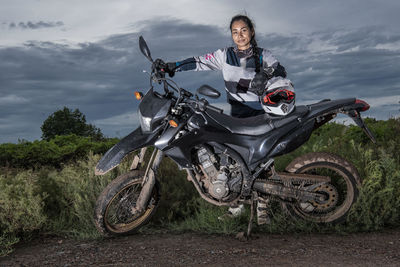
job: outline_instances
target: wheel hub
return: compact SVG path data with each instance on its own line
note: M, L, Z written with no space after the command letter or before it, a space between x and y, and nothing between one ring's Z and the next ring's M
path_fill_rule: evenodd
M314 189L314 192L318 193L322 195L324 195L318 200L312 201L311 204L315 207L314 211L325 212L326 212L334 208L337 204L339 195L337 190L333 185L329 184L323 184Z

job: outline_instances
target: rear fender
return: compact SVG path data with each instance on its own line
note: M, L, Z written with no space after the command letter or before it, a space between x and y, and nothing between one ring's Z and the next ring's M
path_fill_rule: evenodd
M362 118L360 113L366 111L370 108L369 104L362 100L356 99L352 105L347 105L349 106L344 107L342 113L347 114L356 124L356 125L360 127L364 132L371 140L374 144L376 144L376 140L373 134L368 128L365 124Z
M125 156L131 152L140 148L148 146L153 145L159 131L157 131L147 134L142 133L140 126L138 128L125 137L118 143L108 150L100 160L95 168L95 175L103 175L119 165L122 160Z
M311 111L307 114L307 118L317 118L316 128L320 126L333 118L332 114L339 113L343 113L349 116L366 134L372 141L374 143L376 143L376 140L371 131L367 127L363 121L360 112L368 110L370 106L364 101L358 99L352 98L347 99L331 100L324 101L314 104L308 106ZM318 120L322 119L322 121Z
M328 100L324 100L320 102L314 104L308 105L310 112L308 113L306 118L315 118L319 116L323 116L327 114L333 113L337 113L339 112L346 107L350 106L354 104L356 99L354 98L346 98L348 99Z

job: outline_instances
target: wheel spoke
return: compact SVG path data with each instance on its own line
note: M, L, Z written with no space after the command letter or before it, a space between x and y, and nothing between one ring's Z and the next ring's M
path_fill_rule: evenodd
M336 222L344 220L346 215L357 198L358 192L356 185L357 183L353 174L358 172L350 163L336 155L325 153L319 153L318 152L304 155L294 160L290 165L291 171L297 173L303 173L330 177L330 182L315 187L309 187L313 184L306 184L300 189L307 190L307 186L311 192L324 195L324 199L320 200L294 203L288 204L283 203L282 206L292 216L315 222ZM296 166L295 170L292 166ZM296 185L300 187L302 185Z
M141 190L141 182L137 182L126 186L119 191L112 199L109 203L105 212L104 220L106 225L109 230L119 232L126 232L131 230L135 228L147 218L155 207L158 202L158 195L156 189L154 190L148 206L146 210L140 213L135 213L133 208L135 207L138 198Z

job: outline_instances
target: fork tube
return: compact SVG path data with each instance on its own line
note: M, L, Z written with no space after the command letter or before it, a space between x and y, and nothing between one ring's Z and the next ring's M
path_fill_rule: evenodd
M140 153L139 155L135 155L134 159L131 165L130 170L135 170L139 167L140 167L143 162L144 158L147 148L148 147L143 147L142 149L141 147Z
M144 211L146 208L150 199L153 188L155 184L156 179L155 175L160 164L162 160L164 154L161 150L157 150L157 153L152 164L151 168L149 168L143 178L142 188L136 204L136 210L140 211ZM151 162L148 163L151 164Z

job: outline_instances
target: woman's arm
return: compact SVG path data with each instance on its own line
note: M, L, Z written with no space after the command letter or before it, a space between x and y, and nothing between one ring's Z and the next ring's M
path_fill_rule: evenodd
M185 59L186 60L176 62L176 71L194 71L215 70L221 70L223 65L224 59L224 54L225 56L224 50L220 49L216 51L202 56L193 57Z
M266 72L270 72L270 75L272 75L268 78L277 77L281 77L286 78L287 74L285 69L279 62L272 54L269 50L263 49L262 57L263 65L263 69L271 68L274 69Z

